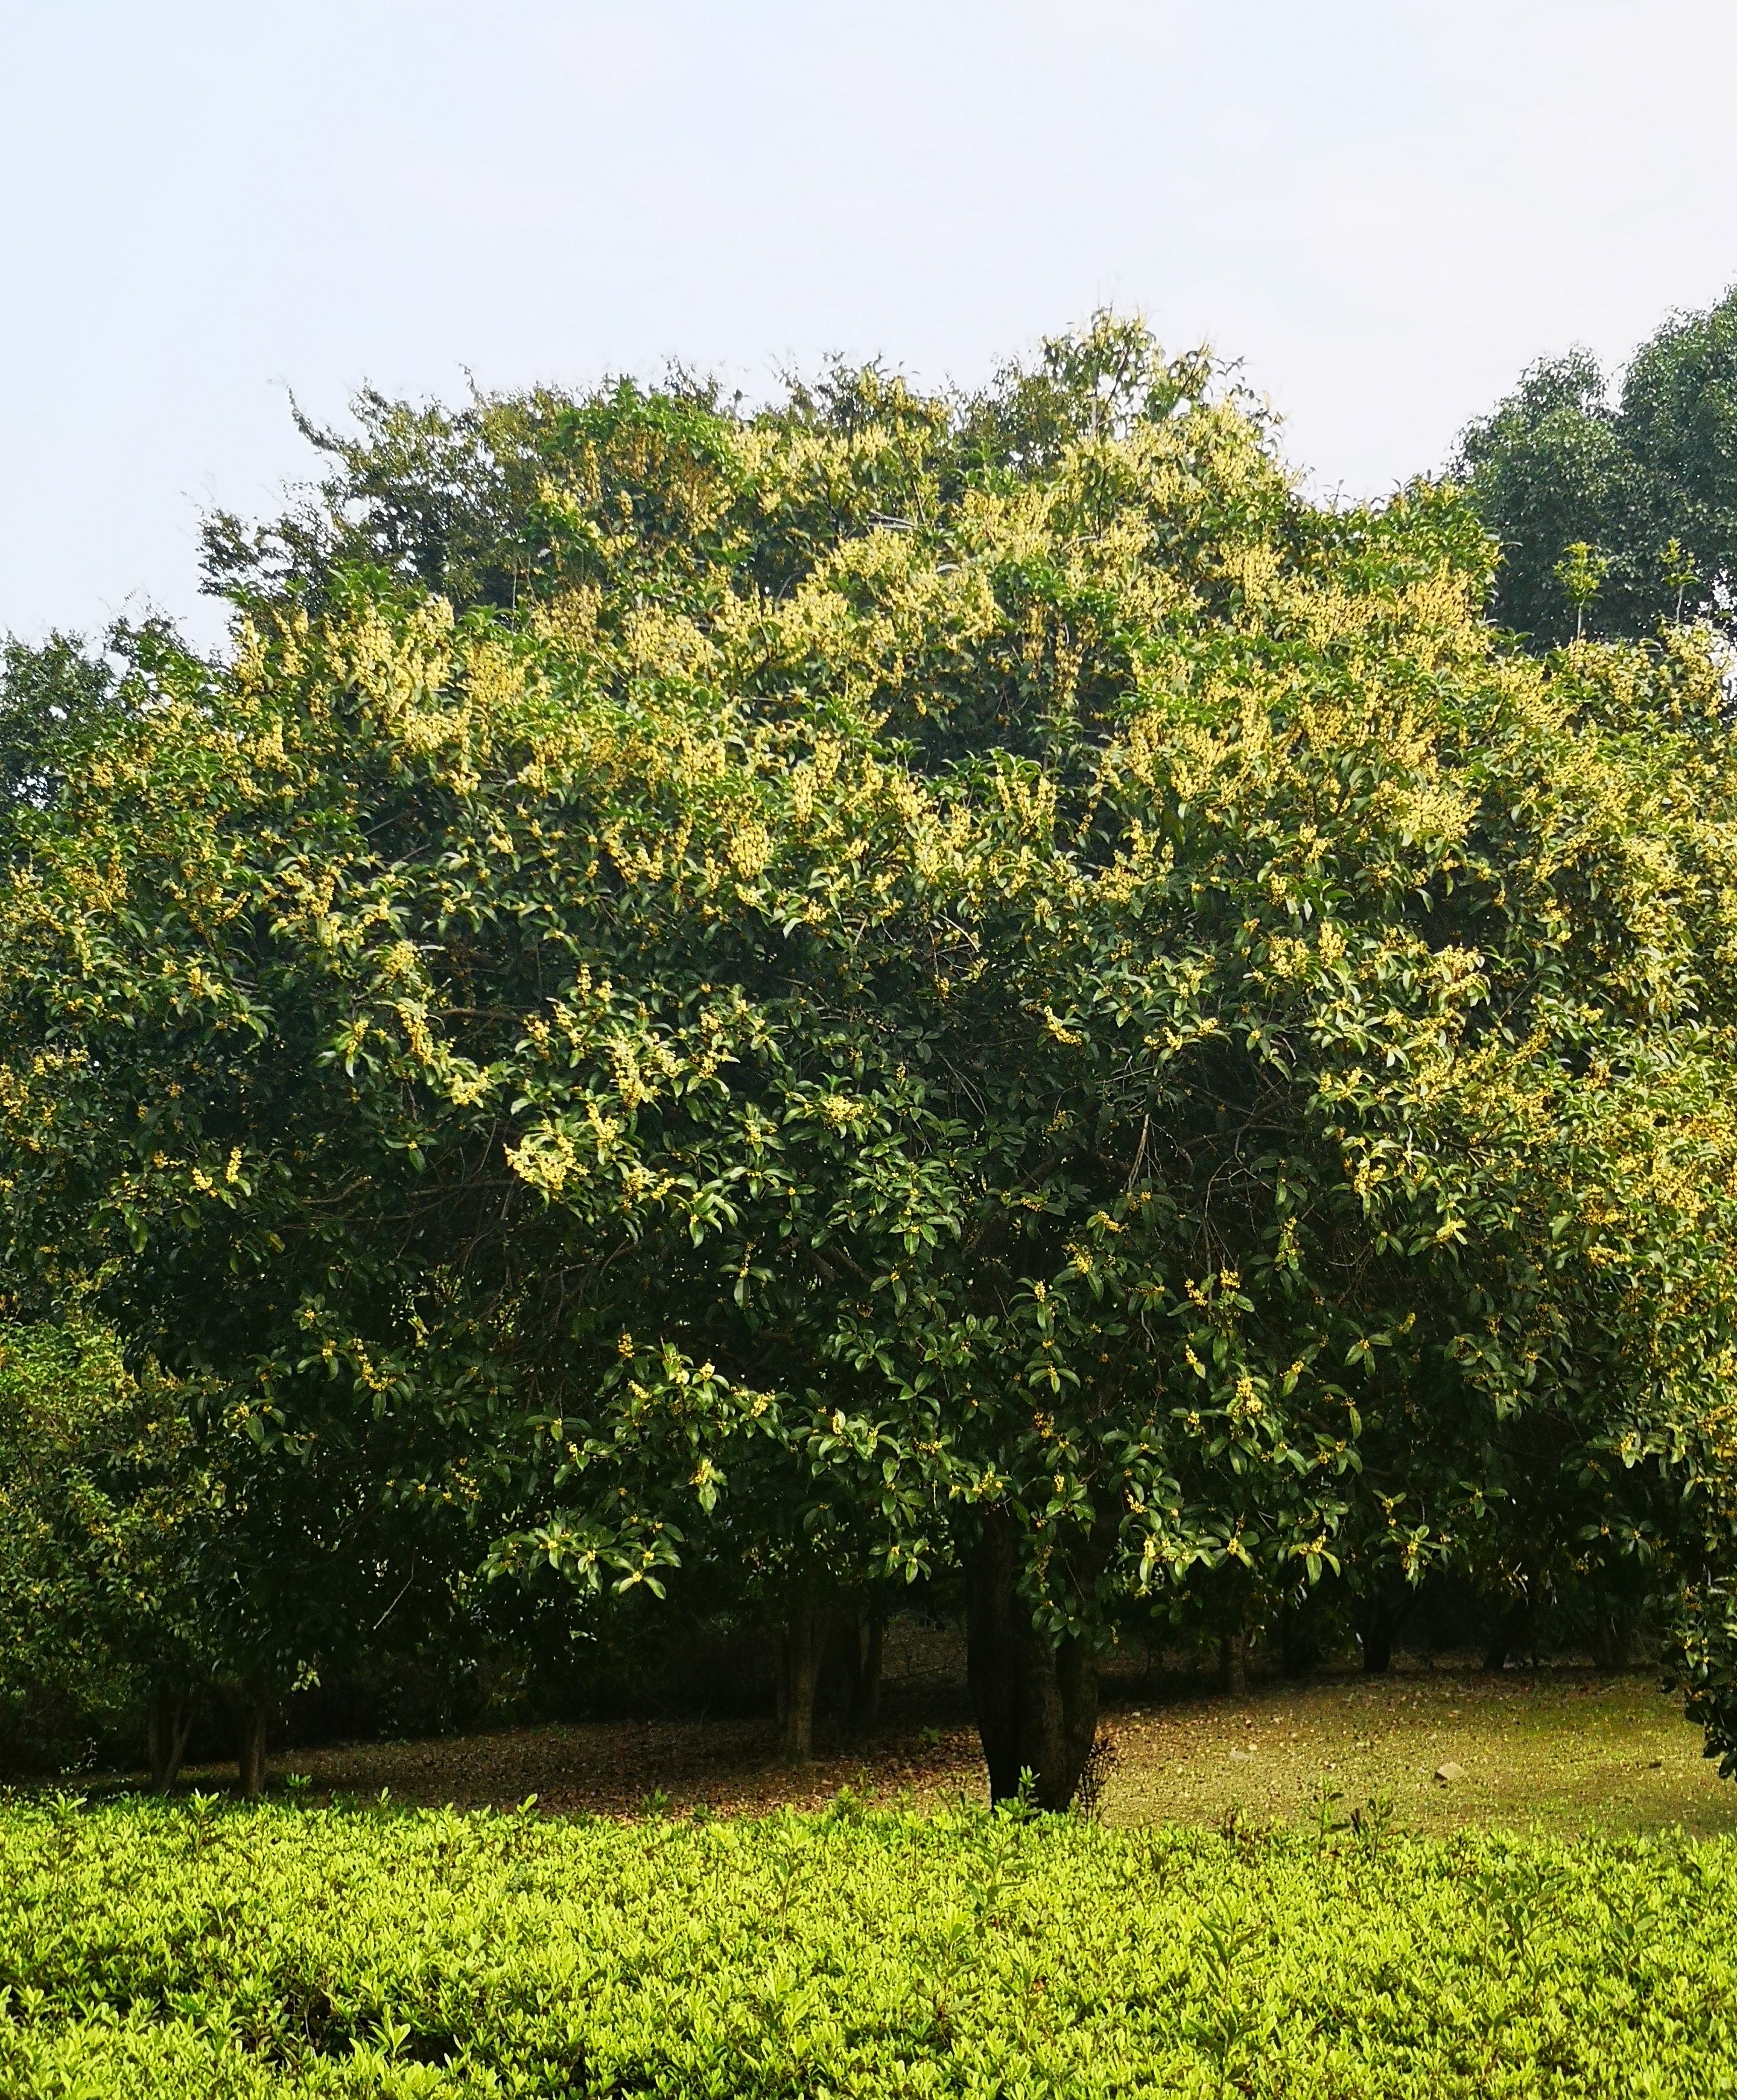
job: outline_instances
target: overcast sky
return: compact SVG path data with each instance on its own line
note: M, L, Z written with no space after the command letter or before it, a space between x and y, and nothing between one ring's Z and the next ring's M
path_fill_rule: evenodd
M1536 355L1581 342L1616 361L1670 308L1708 304L1737 276L1737 3L1725 0L0 0L0 629L86 629L156 604L213 640L220 621L196 589L196 518L212 502L257 514L306 465L286 394L330 417L356 384L456 396L469 367L487 387L657 370L671 357L721 368L752 390L828 351L884 355L928 379L971 378L1104 302L1143 310L1169 346L1210 340L1285 416L1290 451L1323 488L1372 494L1444 459L1457 430Z

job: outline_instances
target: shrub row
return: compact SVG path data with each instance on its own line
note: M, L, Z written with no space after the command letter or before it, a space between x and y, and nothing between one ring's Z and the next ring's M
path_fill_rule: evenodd
M926 1821L842 1806L827 1816L629 1825L518 1815L232 1807L196 1798L192 1807L16 1802L0 1811L0 2090L14 2096L392 2095L972 2096L1294 2095L1708 2095L1737 2091L1737 1844L1672 1839L1554 1843L1469 1833L1441 1842L1312 1829L1250 1838L963 1811Z

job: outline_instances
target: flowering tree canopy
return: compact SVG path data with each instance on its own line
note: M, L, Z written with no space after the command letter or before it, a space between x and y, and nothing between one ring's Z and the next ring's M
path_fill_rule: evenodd
M692 388L482 402L456 418L373 407L322 498L266 535L218 529L212 559L243 611L227 662L155 650L19 830L4 892L0 1043L9 1267L25 1298L81 1290L266 1483L322 1479L432 1525L472 1517L496 1571L657 1590L703 1564L750 1569L772 1593L959 1570L991 1785L1068 1799L1096 1726L1093 1660L1118 1599L1204 1583L1236 1614L1285 1586L1494 1552L1519 1507L1697 1604L1703 1679L1735 1507L1722 1396L1730 1359L1735 797L1716 668L1691 636L1536 660L1506 650L1481 619L1491 553L1454 492L1419 486L1373 510L1321 511L1296 493L1259 420L1198 360L1165 364L1140 329L1107 320L972 399L924 399L871 370L747 415ZM278 1665L319 1639L292 1612Z

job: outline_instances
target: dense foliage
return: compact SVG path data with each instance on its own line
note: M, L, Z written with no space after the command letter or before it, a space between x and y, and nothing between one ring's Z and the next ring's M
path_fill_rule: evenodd
M262 1698L363 1649L386 1611L447 1608L484 1553L497 1576L752 1599L790 1624L792 1697L809 1699L823 1605L946 1570L963 1583L975 1704L997 1794L1029 1767L1047 1805L1069 1798L1095 1728L1095 1657L1126 1602L1193 1594L1232 1636L1329 1576L1373 1595L1451 1558L1493 1586L1522 1585L1542 1538L1595 1576L1671 1600L1717 1594L1737 1515L1722 1393L1732 1318L1734 755L1704 641L1516 655L1482 620L1491 550L1464 501L1422 486L1378 510L1324 514L1297 496L1259 421L1198 361L1166 364L1140 329L1107 321L971 400L925 399L869 371L748 417L692 387L481 402L456 418L376 404L319 500L264 535L218 525L210 556L245 614L228 662L138 651L90 735L59 739L52 791L22 798L0 913L0 1107L7 1273L26 1312L89 1301L183 1414L223 1491L216 1648Z
M191 1457L189 1427L162 1396L125 1373L112 1335L77 1321L0 1329L0 1747L13 1759L48 1749L73 1723L96 1724L147 1697L156 1679L192 1678L208 1660L195 1652L204 1615L189 1595L211 1511Z
M185 1810L12 1808L0 1815L0 2083L20 2100L77 2092L95 2096L594 2094L895 2096L1370 2095L1717 2095L1737 2088L1732 1945L1737 1921L1737 1851L1727 1841L1553 1843L1470 1833L1445 1842L1304 1833L1240 1841L1177 1830L1135 1833L977 1811L922 1821L880 1815L630 1826L434 1813L227 1811L198 1802Z
M1704 312L1674 315L1635 352L1616 387L1589 352L1580 349L1530 367L1513 392L1463 433L1455 470L1467 479L1503 554L1492 602L1496 618L1544 646L1567 640L1586 625L1593 633L1642 638L1688 613L1706 612L1728 624L1737 580L1737 290Z

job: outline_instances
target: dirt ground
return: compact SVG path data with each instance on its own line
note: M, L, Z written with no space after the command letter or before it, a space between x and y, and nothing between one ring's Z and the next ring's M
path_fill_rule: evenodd
M1243 1700L1197 1695L1157 1699L1135 1687L1110 1689L1102 1720L1117 1749L1103 1809L1113 1823L1299 1823L1386 1800L1396 1829L1438 1831L1470 1823L1520 1829L1644 1831L1678 1824L1694 1834L1737 1833L1737 1785L1722 1780L1677 1708L1647 1677L1560 1669L1525 1674L1403 1671L1385 1679L1342 1679L1255 1688ZM985 1780L974 1733L961 1718L956 1688L937 1681L895 1685L890 1724L866 1740L827 1745L812 1765L783 1764L770 1722L611 1722L515 1729L465 1737L298 1750L271 1761L273 1788L300 1774L316 1798L391 1797L431 1805L514 1805L535 1793L543 1811L622 1816L823 1807L844 1787L875 1803L925 1807L981 1797ZM233 1768L205 1767L187 1774L190 1786L231 1785Z

